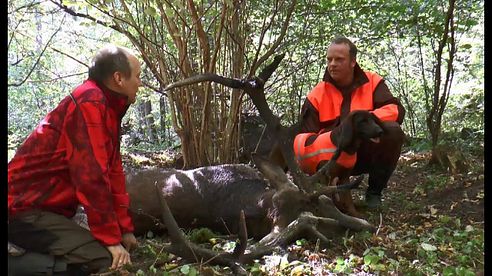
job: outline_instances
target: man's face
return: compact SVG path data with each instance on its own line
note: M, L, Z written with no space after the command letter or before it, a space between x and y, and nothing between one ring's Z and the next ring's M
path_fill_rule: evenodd
M121 90L122 94L128 96L128 103L133 104L136 100L136 95L139 88L142 84L140 79L141 69L140 64L137 58L132 55L128 55L128 60L130 64L131 72L130 76L127 79L124 75L121 80Z
M350 57L349 48L347 44L341 43L343 44L331 44L328 49L327 54L327 64L329 73L332 78L338 85L343 86L347 86L352 82L353 78L353 73L356 61Z

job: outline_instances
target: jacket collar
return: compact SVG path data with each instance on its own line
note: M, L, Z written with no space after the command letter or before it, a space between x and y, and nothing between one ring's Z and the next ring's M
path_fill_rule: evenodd
M128 96L124 95L121 94L110 89L103 84L90 79L86 80L90 82L91 82L101 89L108 103L108 106L114 110L119 116L120 114L120 118L124 116L129 107L128 100Z
M364 72L361 68L357 62L354 68L354 79L351 85L348 86L352 89L348 89L351 90L363 85L364 84L368 82L369 80ZM330 83L340 90L342 89L334 82L334 81L330 75L327 67L325 70L325 72L322 80Z

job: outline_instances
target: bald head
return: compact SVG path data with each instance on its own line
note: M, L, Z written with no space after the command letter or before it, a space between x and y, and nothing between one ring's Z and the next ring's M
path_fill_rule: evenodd
M131 73L131 68L129 60L129 56L133 56L130 50L126 48L112 45L109 45L99 50L92 60L91 64L89 68L89 78L98 82L103 83L109 78L116 72L121 72L125 77L129 77Z
M128 103L134 103L136 99L136 95L140 86L142 85L140 78L141 70L140 64L138 60L131 50L126 48L111 45L100 49L93 59L89 71L89 78L105 86L113 91L128 97Z

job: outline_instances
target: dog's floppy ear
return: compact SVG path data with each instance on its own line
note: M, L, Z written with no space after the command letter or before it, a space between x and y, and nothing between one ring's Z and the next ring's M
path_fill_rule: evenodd
M353 124L353 118L355 113L352 112L348 114L348 115L342 122L340 126L341 130L340 129L340 134L338 140L338 145L337 145L340 150L343 150L350 146L352 142L354 136L354 132L355 130Z
M377 125L385 132L386 132L386 128L384 123L383 125L383 123L373 112L369 112L372 118Z

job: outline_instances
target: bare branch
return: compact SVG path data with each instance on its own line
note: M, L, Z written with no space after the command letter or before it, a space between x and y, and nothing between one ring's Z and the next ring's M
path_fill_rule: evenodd
M62 18L60 25L57 30L53 33L43 48L41 52L35 62L26 76L21 82L17 83L10 83L9 82L8 87L18 87L24 84L33 72L47 48L50 44L52 40L55 36L61 29L65 20L65 17Z
M18 7L11 11L8 11L8 14L9 16L14 13L18 12L23 9L28 9L47 1L39 1L39 2L35 0L30 3L28 3L22 6Z
M108 22L104 22L89 15L76 12L74 10L63 4L63 0L60 0L60 4L54 0L49 0L67 13L73 16L85 18L97 23L98 24L107 27L111 28L119 32L123 32L123 30L122 30L115 25L109 24Z
M82 74L87 74L87 72L80 72L78 73L70 74L62 76L57 77L49 80L37 80L27 81L30 83L41 83L57 81L58 80L75 76L84 75Z
M89 68L89 66L85 63L74 57L62 51L50 46L49 48L56 52L66 56L80 64L86 67L87 68Z
M275 52L282 41L285 35L290 22L290 19L295 8L297 1L298 0L293 0L288 10L287 15L279 35L276 40L267 52L260 58L259 58L257 62L254 62L252 66L250 71L250 75L253 75L255 71L256 73L257 68Z

